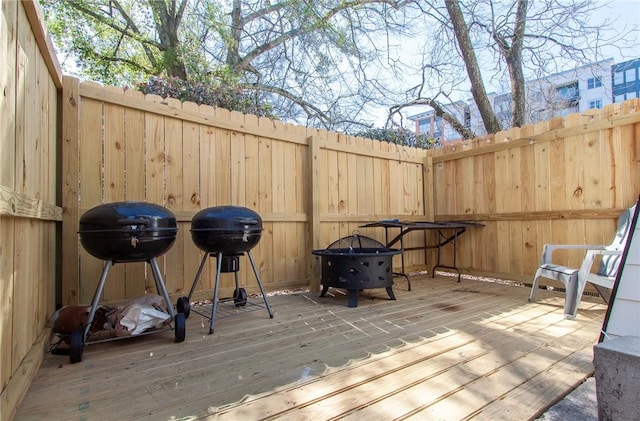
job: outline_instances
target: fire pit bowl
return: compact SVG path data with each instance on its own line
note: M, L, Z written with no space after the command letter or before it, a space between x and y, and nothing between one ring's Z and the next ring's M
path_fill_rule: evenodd
M388 248L373 238L355 234L338 240L325 249L312 250L313 254L321 257L321 282L323 286L321 297L325 296L329 287L339 288L348 290L348 307L357 307L357 292L364 289L385 288L392 301L396 299L392 289L393 282L392 259L394 255L401 253L401 250Z

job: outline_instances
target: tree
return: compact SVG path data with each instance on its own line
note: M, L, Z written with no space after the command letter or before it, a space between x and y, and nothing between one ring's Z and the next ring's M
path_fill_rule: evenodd
M482 117L485 131L491 133L506 128L503 118L492 109L487 92L498 83L504 84L511 95L511 126L519 126L527 122L525 79L602 59L602 47L620 42L628 31L622 28L606 37L610 21L593 26L588 19L607 6L594 0L386 0L67 0L44 2L46 21L60 52L76 59L83 76L106 83L135 86L153 76L174 77L195 83L236 86L258 104L270 103L272 112L281 119L320 128L356 132L371 128L370 111L377 106L388 110L387 128L404 127L402 112L415 105L429 105L466 138L476 135L464 122L447 112L448 106L471 93ZM416 62L406 50L417 43L422 47L422 57Z
M596 25L590 23L590 17L596 13L602 13L606 5L592 0L546 0L535 2L524 0L446 0L443 4L437 1L415 2L410 5L424 21L421 25L431 24L430 40L425 40L425 46L421 80L409 90L407 100L390 108L390 114L396 114L406 108L419 104L432 106L437 114L449 121L456 130L466 138L473 137L474 133L446 112L450 98L470 89L487 133L494 133L505 128L491 105L486 86L507 79L511 98L511 127L521 126L527 122L525 74L535 77L557 72L564 67L573 67L601 60L603 46L618 45L624 50L624 37L628 32L625 27L611 32L613 24L608 20ZM467 78L460 78L459 68L465 68ZM437 87L429 84L434 80L438 81Z
M391 17L400 3L392 0L284 0L278 1L260 0L206 1L168 0L71 0L44 3L46 22L61 53L76 58L83 75L105 83L135 85L154 75L206 83L222 80L254 93L257 101L269 102L279 118L324 128L362 127L361 117L368 104L382 101L386 92L383 81L369 75L385 65L374 34L395 29Z

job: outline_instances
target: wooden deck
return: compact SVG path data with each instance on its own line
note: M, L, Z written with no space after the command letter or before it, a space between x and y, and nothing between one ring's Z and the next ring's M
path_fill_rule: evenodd
M358 309L346 307L347 298L337 290L329 290L336 296L320 298L317 293L304 292L269 297L276 318L270 319L264 308L247 306L236 316L217 319L215 333L208 335L208 320L193 313L187 321L187 337L185 343L173 343L173 331L87 346L81 363L71 365L67 357L47 355L17 414L15 420L82 420L307 419L391 420L396 419L445 420L523 420L535 418L593 373L592 356L606 308L600 299L583 299L576 320L565 320L562 313L563 295L543 290L537 303L527 303L528 288L463 279L460 284L450 277L413 276L413 292L406 291L406 283L398 280L394 289L398 301L390 301L384 290L365 290L360 296Z

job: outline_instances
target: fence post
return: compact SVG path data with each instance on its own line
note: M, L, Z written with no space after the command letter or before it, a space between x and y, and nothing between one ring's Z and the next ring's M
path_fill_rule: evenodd
M80 110L79 79L65 76L63 79L62 100L62 189L62 277L61 292L63 305L77 305L79 298L78 249L77 225L79 216L78 199L79 174L78 170L79 160L79 115Z
M435 210L433 201L434 189L433 160L431 156L427 156L424 160L423 165L423 196L424 212L426 219L430 221L434 221L435 215Z
M309 233L308 237L309 241L309 252L320 247L318 234L320 222L320 214L318 193L319 189L319 156L320 148L318 140L316 136L308 136L310 170L309 183L309 208L308 227ZM309 289L313 292L318 292L320 289L320 267L318 261L318 257L312 256L310 260Z

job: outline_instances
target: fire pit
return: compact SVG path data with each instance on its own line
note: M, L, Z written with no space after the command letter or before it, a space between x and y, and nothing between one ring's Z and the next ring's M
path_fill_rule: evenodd
M333 243L325 249L313 250L312 254L321 256L321 282L323 286L321 297L325 296L329 287L346 289L348 293L348 307L357 307L357 292L364 289L386 288L387 293L392 300L396 299L392 289L393 282L392 259L394 255L401 253L401 250L388 248L376 240L359 234L355 234L349 237L345 237Z

